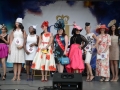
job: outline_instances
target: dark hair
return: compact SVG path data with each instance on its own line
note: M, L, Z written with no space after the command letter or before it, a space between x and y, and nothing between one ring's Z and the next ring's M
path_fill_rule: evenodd
M20 24L19 22L19 27L24 34L24 27L21 22ZM15 24L13 31L15 31L17 27L16 26Z
M73 28L72 33L70 34L75 35L77 33L75 32L79 29ZM81 31L80 30L80 32L81 32Z
M62 36L65 36L66 34L64 29L62 29L63 31ZM57 29L57 33L58 35L58 31Z
M32 27L34 31L32 32L35 34L36 34L36 30L37 29L33 28L33 26L30 26L29 28L30 30L30 27Z
M115 26L115 35L118 36L119 34L119 32L117 24L114 24ZM109 33L108 31L109 35L111 35L113 34L112 27L113 25L109 28Z
M44 33L44 30L41 34L41 37ZM47 32L48 30L49 26L48 28L47 26Z
M8 30L6 26L1 27L3 28L7 31L5 32L8 32Z

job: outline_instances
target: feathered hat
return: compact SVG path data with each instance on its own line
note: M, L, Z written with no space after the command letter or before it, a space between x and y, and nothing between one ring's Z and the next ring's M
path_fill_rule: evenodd
M21 23L22 23L22 18L18 18L17 17L16 22Z
M41 26L41 28L45 26L48 27L49 26L49 22L48 21L44 21Z
M73 28L77 28L75 29L82 31L84 29L79 26L74 22L73 27Z
M57 21L54 25L54 29L57 30L64 29L65 25L64 20L62 19L61 19L57 20Z
M0 24L0 29L2 29L5 25L4 24Z

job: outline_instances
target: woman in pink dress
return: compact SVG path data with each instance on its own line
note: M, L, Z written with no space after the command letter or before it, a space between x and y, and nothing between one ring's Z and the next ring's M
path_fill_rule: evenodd
M66 69L68 73L74 73L72 72L77 73L82 73L82 72L84 69L84 63L82 57L82 49L83 49L87 46L88 42L86 38L82 35L80 33L82 30L83 29L79 26L75 24L74 23L74 27L72 33L73 35L70 40L70 49L69 54L70 64L66 65ZM83 44L82 46L82 42L85 42L84 46Z
M9 43L9 35L7 34L7 30L8 31L6 26L2 25L0 37L0 59L3 69L3 73L2 80L5 80L6 78L6 59L8 55L8 46L7 46ZM1 75L1 74L0 73L0 75Z
M99 80L102 81L109 81L110 76L109 63L109 47L111 44L111 39L109 34L106 34L108 30L109 29L105 26L107 25L101 25L97 28L96 32L99 33L98 38L97 54L96 69L96 76L100 76L103 77Z

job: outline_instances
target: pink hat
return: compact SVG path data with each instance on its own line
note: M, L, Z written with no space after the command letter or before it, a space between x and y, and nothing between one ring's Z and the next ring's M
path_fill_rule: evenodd
M75 23L73 25L74 27L72 28L75 28L81 31L82 31L82 28Z
M106 26L105 24L101 25L96 29L97 34L100 30L101 29L105 29L107 32L109 30Z

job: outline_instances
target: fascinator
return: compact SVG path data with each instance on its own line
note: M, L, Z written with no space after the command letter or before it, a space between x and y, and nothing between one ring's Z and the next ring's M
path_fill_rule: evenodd
M41 26L41 28L45 26L48 27L49 26L49 22L48 21L44 21Z
M78 26L74 21L73 28L77 28L75 29L82 31L82 28L79 26Z
M86 21L85 26L90 26L90 24L91 23L87 22Z
M16 22L21 23L22 23L22 18L18 18L17 17Z
M108 27L110 27L114 25L115 23L116 25L116 20L114 19L115 20L111 20L108 25Z
M57 30L64 29L65 25L64 20L63 19L59 19L54 25L54 29Z

